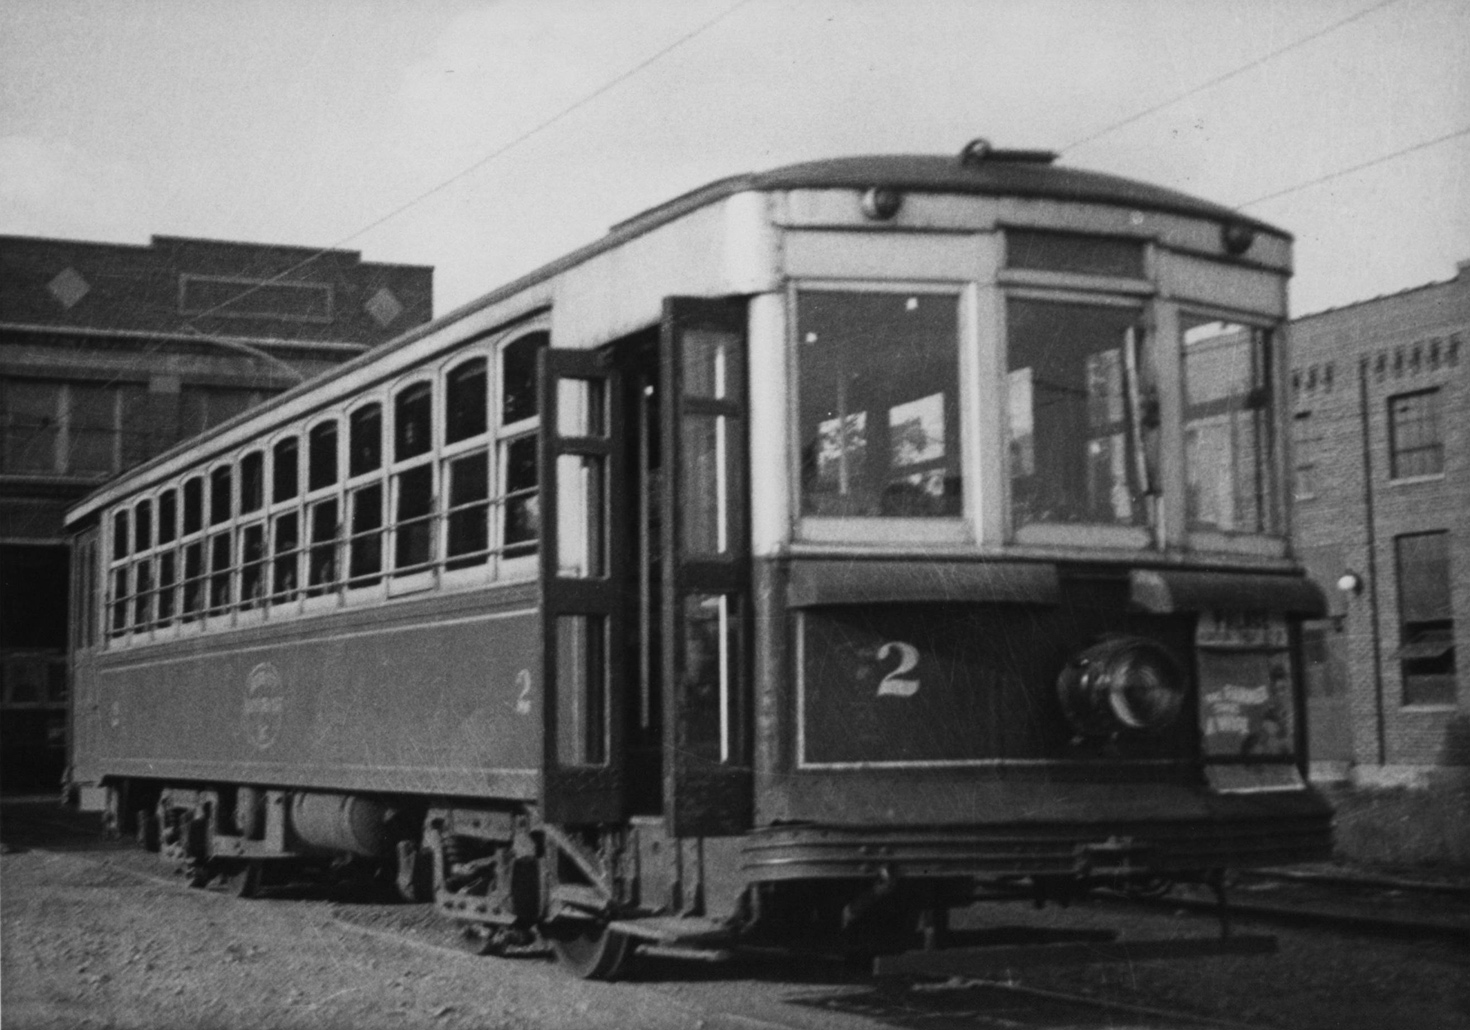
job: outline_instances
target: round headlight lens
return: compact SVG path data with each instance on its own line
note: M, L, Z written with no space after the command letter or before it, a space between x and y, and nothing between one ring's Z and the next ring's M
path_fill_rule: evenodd
M1168 650L1154 641L1134 637L1106 640L1083 651L1064 668L1057 682L1062 708L1079 733L1096 737L1123 730L1155 733L1174 723L1183 707L1185 680L1180 664Z

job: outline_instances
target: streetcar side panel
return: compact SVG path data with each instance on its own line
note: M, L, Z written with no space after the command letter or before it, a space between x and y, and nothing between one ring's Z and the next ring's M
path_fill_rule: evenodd
M95 663L90 691L99 715L89 753L78 753L78 765L102 777L123 776L180 781L226 781L335 790L530 799L538 793L541 748L539 626L534 585L434 598L240 632L225 639L206 637L108 655Z

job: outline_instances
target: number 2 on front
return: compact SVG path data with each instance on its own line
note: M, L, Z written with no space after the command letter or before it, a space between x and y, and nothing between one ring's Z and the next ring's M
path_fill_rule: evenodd
M881 680L877 692L879 696L913 697L920 687L920 680L916 678L909 678L905 675L915 669L920 661L920 654L917 648L905 642L886 642L877 650L877 657L880 662L886 661L892 655L896 653L898 657L898 665Z

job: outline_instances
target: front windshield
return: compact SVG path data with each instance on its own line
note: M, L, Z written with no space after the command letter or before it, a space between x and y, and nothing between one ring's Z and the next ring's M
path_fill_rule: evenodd
M1151 469L1145 450L1151 449L1157 420L1155 393L1139 310L1129 307L1012 298L1007 302L1009 443L1012 521L1016 527L1037 523L1140 526L1148 524L1147 495L1152 492Z
M958 516L962 511L958 387L958 299L955 295L895 292L801 291L797 299L799 422L801 453L801 512L807 516L926 517Z

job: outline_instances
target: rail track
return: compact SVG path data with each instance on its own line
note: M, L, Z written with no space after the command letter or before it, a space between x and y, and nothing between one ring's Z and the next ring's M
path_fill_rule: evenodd
M1127 964L1093 968L1092 976L941 975L877 978L820 959L799 963L757 955L717 969L690 970L686 964L663 961L627 988L672 994L698 1012L706 1027L748 1030L810 1030L815 1026L843 1025L843 1016L901 1027L923 1026L928 1030L967 1030L995 1026L1050 1028L1093 1025L1250 1030L1280 1023L1242 1003L1215 1009L1207 1001L1195 1006L1176 993L1155 991L1146 981L1127 986L1135 973ZM1366 934L1463 946L1468 943L1465 920L1456 925L1419 918L1392 918L1366 909L1355 916L1253 900L1298 892L1380 905L1421 897L1454 919L1470 899L1470 891L1459 885L1286 869L1241 878L1234 886L1231 915L1242 923L1267 923L1336 934ZM345 889L303 886L284 890L286 896L326 902L334 923L469 962L455 945L451 934L416 906L383 904ZM184 885L141 852L130 855L129 843L106 840L92 823L81 825L69 814L36 808L22 813L6 807L6 842L35 849L94 853L95 860L151 880ZM1214 903L1180 895L1143 906L1215 916ZM1095 907L1100 915L1114 907L1111 899ZM224 905L250 904L221 896Z
M1431 940L1470 948L1470 885L1379 876L1290 869L1274 869L1241 873L1231 893L1227 911L1232 921L1325 930L1407 940ZM1219 918L1219 902L1196 891L1179 889L1158 898L1127 898L1127 902Z

